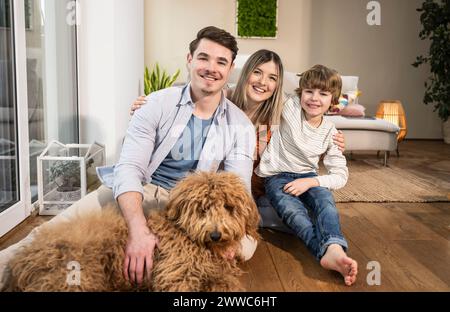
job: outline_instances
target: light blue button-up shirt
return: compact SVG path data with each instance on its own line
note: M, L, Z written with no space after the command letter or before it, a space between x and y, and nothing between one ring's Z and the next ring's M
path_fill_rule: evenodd
M147 97L147 104L135 112L129 126L118 164L114 168L114 175L111 167L107 168L99 168L98 173L103 183L112 188L115 198L126 192L136 192L143 193L143 184L151 182L151 177L176 143L185 128L193 113L195 107L190 94L190 83L182 88L174 87L155 92ZM256 138L254 126L245 114L236 106L222 95L219 105L213 117L213 121L197 165L197 171L217 171L222 163L224 171L232 172L240 176L250 192L253 163L253 158L256 142Z

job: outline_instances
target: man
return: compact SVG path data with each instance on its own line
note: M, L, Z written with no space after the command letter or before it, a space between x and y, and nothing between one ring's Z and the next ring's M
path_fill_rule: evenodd
M152 233L146 224L145 214L151 209L164 208L171 188L192 170L217 171L221 165L225 171L233 172L241 176L249 191L252 172L253 156L256 140L253 125L243 112L222 95L222 90L234 65L233 63L238 50L235 38L226 31L213 27L207 27L199 31L195 40L191 42L187 62L191 81L182 88L170 88L152 93L147 99L148 104L134 114L129 126L119 162L114 168L114 182L99 169L100 177L106 186L102 186L96 191L89 194L46 224L69 220L82 212L96 210L117 202L128 225L129 234L124 261L123 272L126 279L133 283L142 283L145 272L150 281L150 276L154 249L158 242L157 233ZM36 228L27 238L0 253L0 287L1 289L7 262L24 245L32 242L33 237L40 228ZM256 241L247 236L243 241L241 251L228 251L227 258L233 257L235 252L241 252L244 258L250 258L256 248ZM107 187L113 187L112 191Z
M167 196L170 189L191 170L217 171L222 161L225 171L234 172L242 177L249 190L252 171L252 160L255 143L255 136L252 123L241 110L224 97L222 90L234 65L234 60L238 50L235 38L225 31L211 26L200 30L196 38L190 45L190 51L187 57L187 64L191 80L189 84L183 88L171 88L154 93L147 98L148 104L135 113L128 130L119 162L114 170L114 196L117 200L129 228L129 234L123 270L126 279L141 284L145 270L149 277L154 249L158 242L157 236L147 226L143 208L152 208L152 197L159 201L157 192L163 192ZM157 195L144 196L143 181L147 182L146 192Z

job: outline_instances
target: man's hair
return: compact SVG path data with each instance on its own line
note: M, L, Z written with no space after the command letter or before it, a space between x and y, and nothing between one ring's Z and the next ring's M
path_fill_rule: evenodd
M235 37L226 31L213 26L209 26L200 30L197 34L196 39L191 42L189 46L190 54L194 55L195 50L197 49L201 39L206 39L210 40L227 48L232 52L232 63L235 59L238 51L237 43Z
M339 102L339 98L341 94L342 85L342 81L340 76L337 71L322 65L315 65L310 69L300 75L299 87L295 90L298 96L301 98L302 92L305 89L318 89L332 93L332 104L337 105Z

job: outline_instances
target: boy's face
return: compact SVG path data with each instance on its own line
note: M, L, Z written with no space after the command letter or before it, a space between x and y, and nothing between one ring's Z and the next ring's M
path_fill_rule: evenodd
M323 116L328 110L331 104L332 96L331 92L320 90L322 89L303 89L301 97L301 105L307 117L311 118Z
M191 87L194 94L198 94L200 92L205 95L211 95L221 91L228 79L228 77L234 65L232 62L232 51L225 47L208 39L201 39L193 55L189 54L187 60L191 81Z

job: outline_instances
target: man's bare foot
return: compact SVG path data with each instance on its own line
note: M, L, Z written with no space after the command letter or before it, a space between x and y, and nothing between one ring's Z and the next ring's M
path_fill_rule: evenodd
M358 266L356 261L347 256L341 245L335 244L329 245L325 254L320 261L321 266L326 269L338 271L344 277L344 281L347 286L351 286L356 281L356 277L358 272Z

